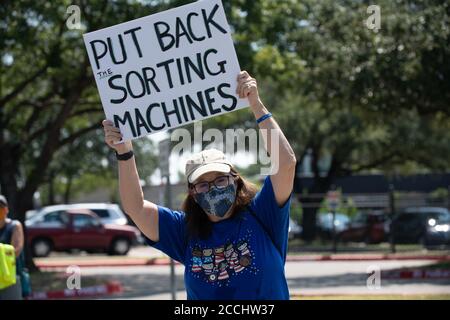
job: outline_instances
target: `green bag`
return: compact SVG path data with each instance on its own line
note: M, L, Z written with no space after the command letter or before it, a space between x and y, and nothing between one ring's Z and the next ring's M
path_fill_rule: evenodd
M31 289L31 285L30 276L28 270L25 266L25 262L23 250L22 252L17 259L17 274L20 278L22 290L22 297L25 298L31 295L32 290Z

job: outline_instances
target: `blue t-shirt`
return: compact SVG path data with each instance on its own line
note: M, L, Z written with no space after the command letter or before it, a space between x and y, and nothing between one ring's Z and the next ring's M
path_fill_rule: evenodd
M154 242L146 238L148 244L162 251L185 266L184 278L188 299L217 300L238 299L242 300L289 299L289 293L284 271L287 248L290 204L291 196L281 208L277 205L271 181L268 175L265 180L262 188L255 196L250 205L253 214L248 211L242 211L227 219L213 224L211 236L206 239L188 238L184 212L171 210L158 205L159 223L159 242Z

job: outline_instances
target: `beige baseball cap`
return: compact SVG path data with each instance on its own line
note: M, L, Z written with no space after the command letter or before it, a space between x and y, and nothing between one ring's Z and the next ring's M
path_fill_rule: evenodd
M0 195L0 207L8 207L8 203L6 199L7 198L2 195Z
M189 183L194 182L197 178L206 173L216 171L225 173L229 173L232 166L231 162L227 160L223 152L219 150L215 149L207 149L193 155L188 159L186 163L185 174L187 178Z

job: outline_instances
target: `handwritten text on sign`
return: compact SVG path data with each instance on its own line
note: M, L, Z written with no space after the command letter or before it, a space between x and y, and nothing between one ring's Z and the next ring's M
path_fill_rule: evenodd
M121 131L126 140L177 127L192 122L236 110L249 105L247 99L239 99L235 92L240 68L222 4L220 0L204 0L86 34L84 40L107 119L112 120Z

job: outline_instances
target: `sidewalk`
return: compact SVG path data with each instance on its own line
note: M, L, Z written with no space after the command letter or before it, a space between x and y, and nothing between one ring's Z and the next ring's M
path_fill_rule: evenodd
M131 251L127 256L116 256L94 255L83 256L57 255L46 258L34 258L36 266L42 269L46 269L65 268L71 265L75 265L81 267L110 267L133 266L151 266L166 265L170 264L170 260L168 256L153 248L149 247L137 247ZM315 261L375 261L398 260L419 260L442 261L450 261L450 254L436 253L410 252L406 253L389 254L381 253L348 253L326 254L288 254L286 261L289 262Z
M339 261L327 260L326 262L318 261L295 261L286 263L285 272L288 285L292 299L316 299L336 297L340 299L359 298L358 296L380 298L384 295L397 295L391 298L402 298L406 295L417 294L430 299L429 295L440 295L450 300L450 279L448 269L443 273L439 265L435 266L430 260L387 260L374 262L370 261ZM113 295L103 295L94 298L103 299L170 299L170 267L163 265L155 265L151 267L144 266L82 267L82 285L87 295L100 290L92 288L112 281L120 283L123 291ZM367 287L368 273L368 268L375 265L381 272L381 290L371 290ZM184 266L178 264L175 269L175 276L178 299L185 299ZM58 289L65 288L68 275L63 272L42 272L41 275L53 275L52 279L60 286L52 286ZM49 291L48 284L45 281L37 291ZM449 265L446 261L442 266ZM54 268L48 271L56 271ZM432 263L433 267L428 268Z

